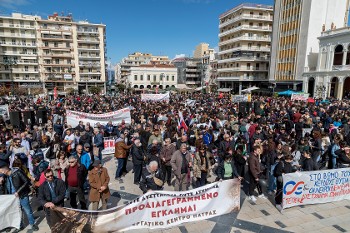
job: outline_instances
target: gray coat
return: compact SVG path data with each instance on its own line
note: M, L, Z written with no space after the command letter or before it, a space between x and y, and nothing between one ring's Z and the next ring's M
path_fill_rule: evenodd
M182 155L180 150L176 150L172 156L172 157L170 162L175 176L177 177L181 177L181 172L182 162ZM186 158L188 162L191 162L191 156L189 152L187 150L186 154Z

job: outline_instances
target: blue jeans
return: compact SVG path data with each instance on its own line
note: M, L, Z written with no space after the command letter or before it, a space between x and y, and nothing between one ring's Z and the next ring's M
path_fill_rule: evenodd
M120 178L122 174L120 173L122 173L122 169L125 161L125 158L119 158L117 159L118 163L118 164L116 172L115 178Z
M24 197L20 199L20 204L22 208L26 214L28 219L28 221L30 225L34 225L34 223L35 223L33 214L32 209L30 205L29 198L28 196ZM21 220L21 225L23 224Z
M268 191L269 191L273 192L276 188L276 178L273 173L275 168L277 164L276 163L272 165L271 164L268 174L268 189L267 187Z
M337 157L333 157L332 155L332 169L336 169L337 167Z

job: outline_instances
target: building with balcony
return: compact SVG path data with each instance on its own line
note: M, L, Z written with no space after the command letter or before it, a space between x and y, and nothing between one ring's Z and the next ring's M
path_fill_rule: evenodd
M152 89L159 88L159 90L166 89L172 87L177 88L177 70L175 66L167 64L144 64L136 66L130 68L130 72L127 79L126 85L131 88L138 89Z
M35 82L40 83L46 92L51 93L56 86L59 92L63 92L68 88L73 88L80 91L87 89L91 85L97 85L105 89L106 85L106 71L105 60L106 54L105 25L99 24L93 24L86 22L74 22L72 15L59 15L56 13L43 20L40 16L33 16L14 13L9 16L0 16L0 60L3 61L0 66L0 82L8 82L12 81L12 77L17 86L21 86L21 83ZM7 59L13 61L12 68L6 64Z
M269 81L277 84L277 87L292 88L296 90L301 90L303 81L302 75L305 69L315 70L317 65L317 56L319 52L319 46L317 38L321 36L321 32L327 30L342 27L348 22L348 0L339 0L335 1L331 0L276 0L274 8L274 18L272 42L271 61Z
M130 68L135 67L142 65L146 65L153 64L151 65L166 64L170 64L170 60L169 60L168 56L158 56L147 53L136 52L132 54L127 55L129 56L124 58L123 58L119 64L118 63L118 68L115 69L116 71L117 82L122 84L126 84L126 82L130 73Z
M345 98L343 97L350 98L350 89L350 27L342 28L324 31L319 38L319 51L317 59L317 67L307 67L303 75L304 82L303 83L303 91L308 93L312 96L321 98L332 97L340 99Z
M38 47L36 31L36 25L35 21L40 18L39 16L23 15L18 13L14 13L9 16L0 16L0 83L4 84L8 87L12 85L12 81L15 86L20 86L24 83L40 83L40 78L38 56Z
M208 59L202 58L177 57L171 61L171 65L172 64L177 68L178 80L178 84L184 84L191 88L196 88L205 86L206 82L205 80L209 81L209 57ZM207 61L207 64L202 62Z
M271 45L271 38L273 18L273 7L268 5L252 4L241 4L220 15L219 20L219 40L218 65L218 74L217 81L220 88L231 88L236 93L240 93L241 90L250 86L260 86L268 81L268 74Z

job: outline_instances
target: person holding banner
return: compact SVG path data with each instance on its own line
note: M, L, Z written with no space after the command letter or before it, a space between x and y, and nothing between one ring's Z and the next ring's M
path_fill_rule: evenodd
M151 161L150 163L143 168L140 184L140 188L143 192L144 193L154 190L154 191L158 190L162 190L164 185L162 173L158 166L158 162L156 161Z
M281 207L283 196L283 180L282 175L285 174L292 173L294 172L292 164L293 158L291 155L287 155L283 158L281 158L279 162L274 169L274 176L276 177L277 189L275 197L275 201L276 207L279 211L282 211L282 205Z

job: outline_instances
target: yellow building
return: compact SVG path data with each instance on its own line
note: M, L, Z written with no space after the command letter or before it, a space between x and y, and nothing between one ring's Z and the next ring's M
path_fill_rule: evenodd
M301 90L303 81L302 74L311 70L315 70L317 65L317 57L319 49L318 39L322 31L342 27L347 19L348 0L275 0L274 13L273 35L272 40L271 62L269 78L269 81L275 83L282 88L293 88L297 90Z

